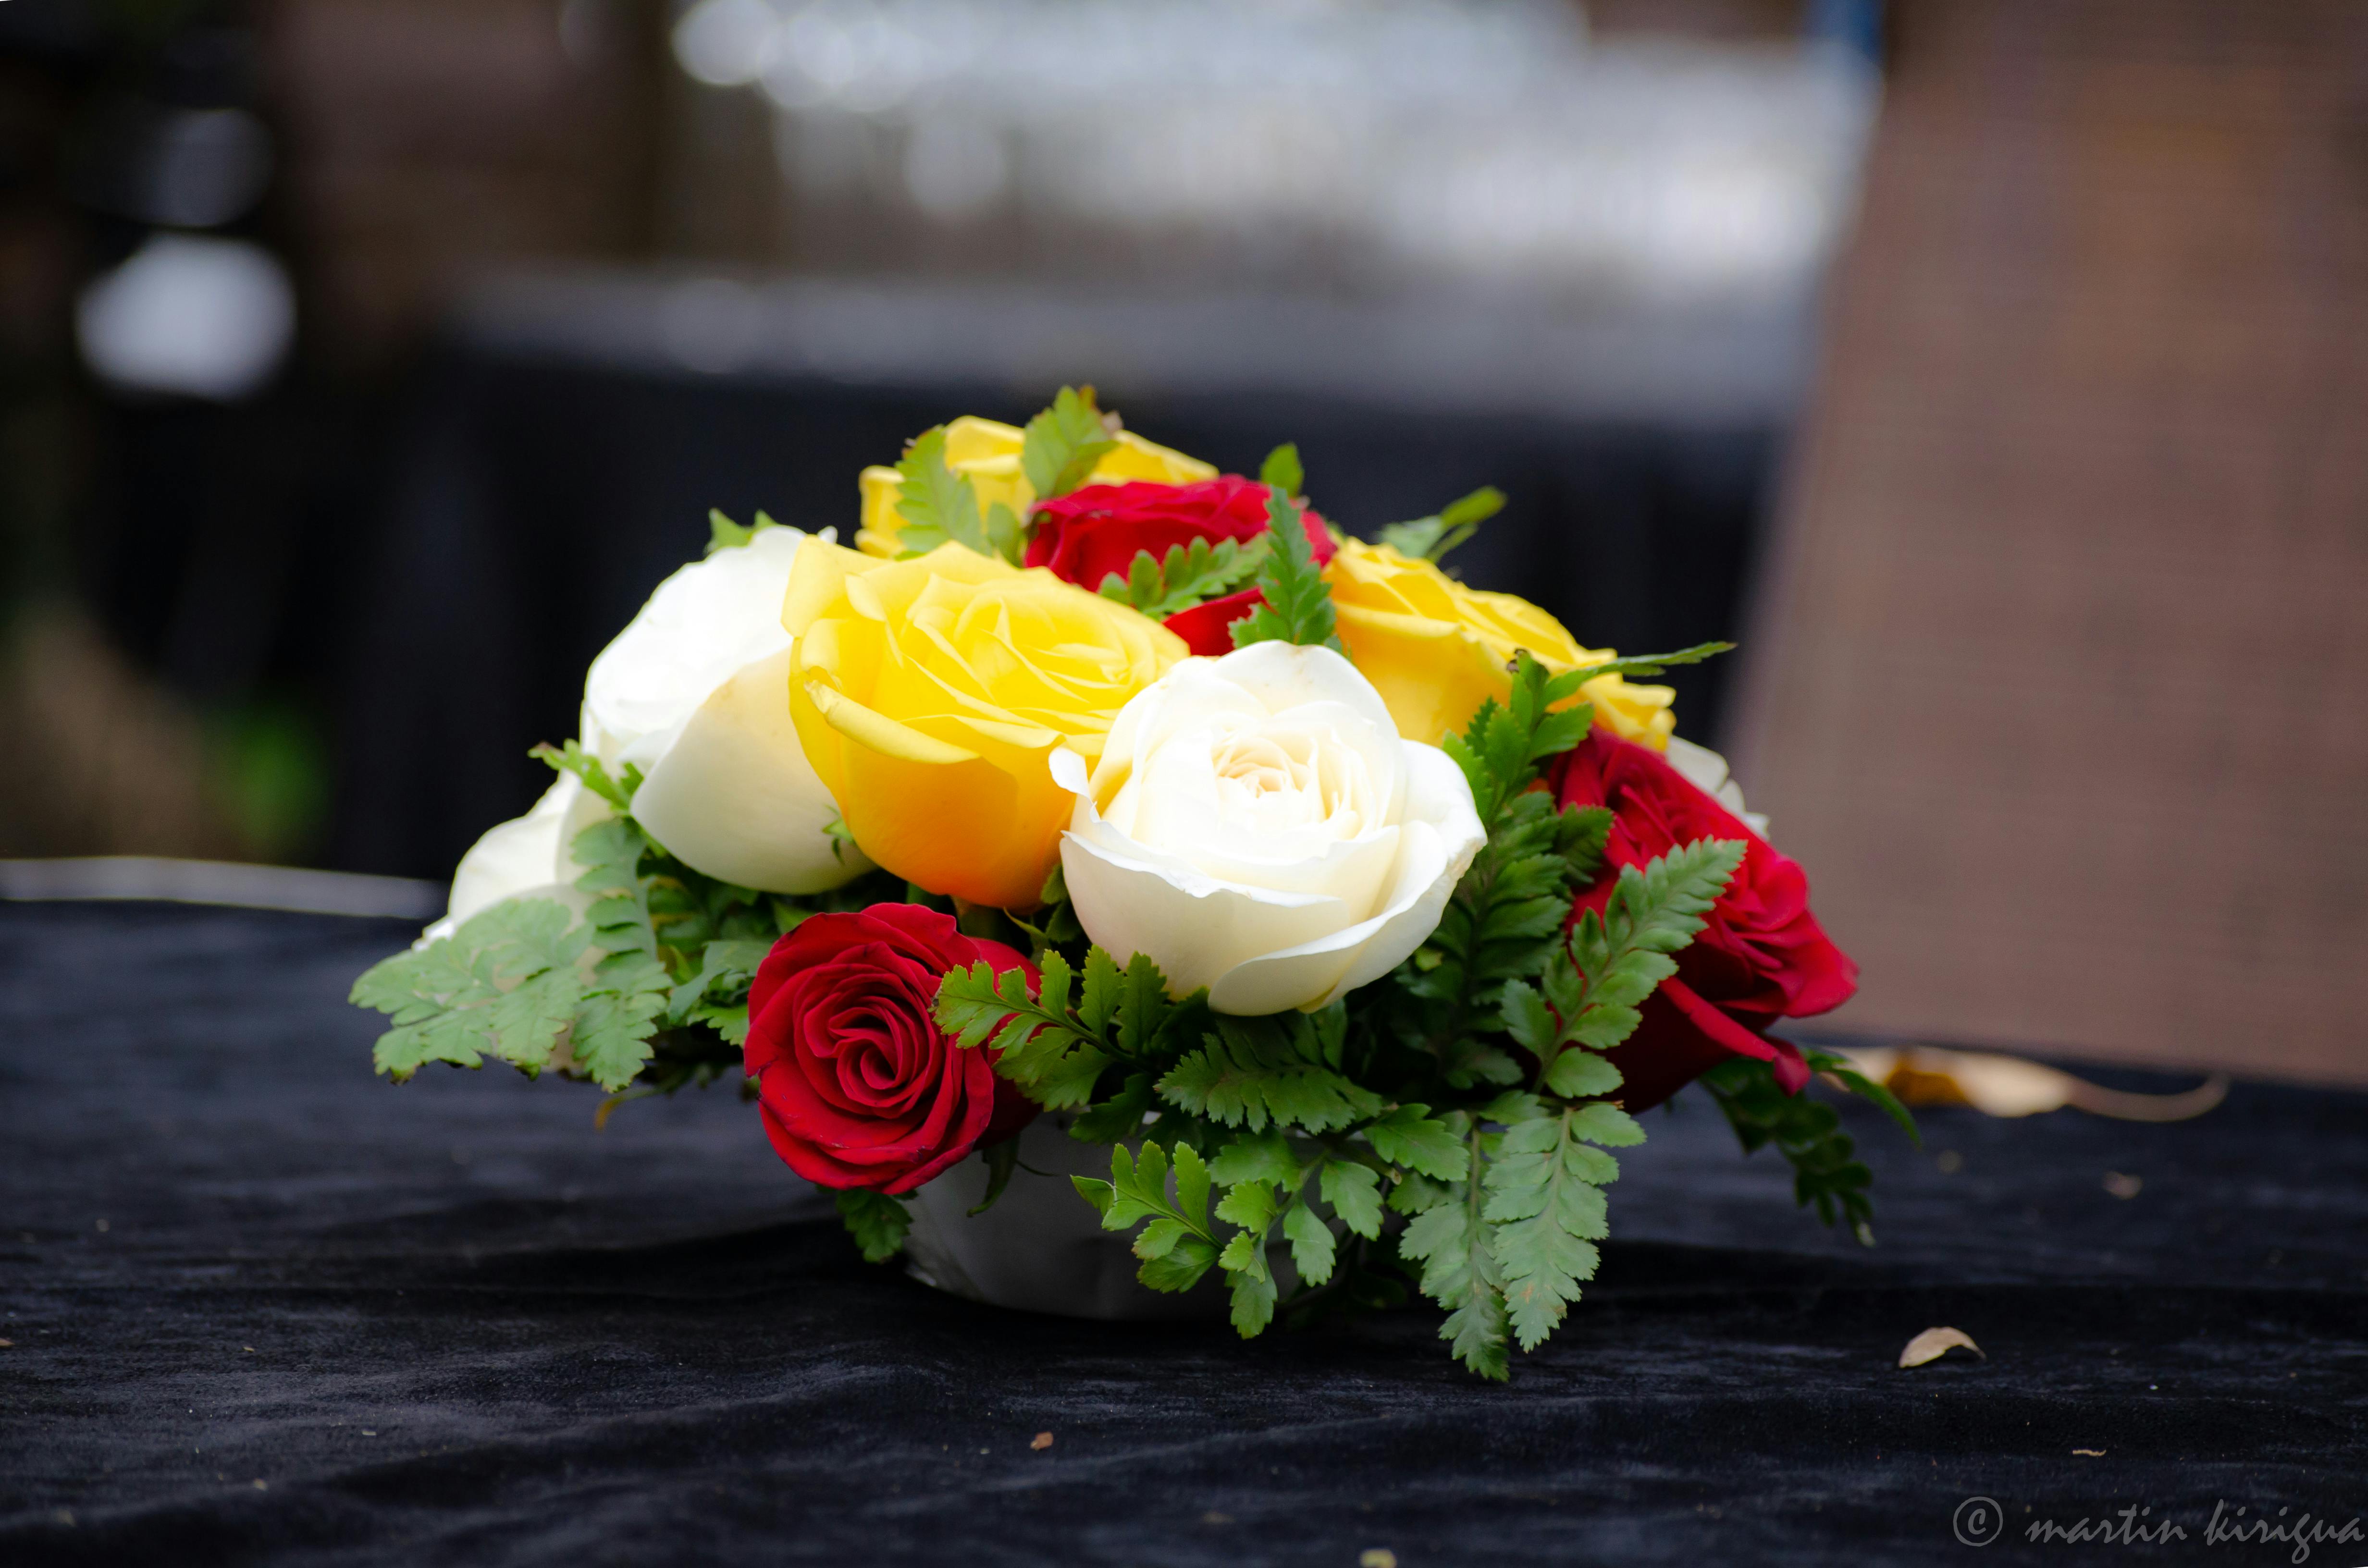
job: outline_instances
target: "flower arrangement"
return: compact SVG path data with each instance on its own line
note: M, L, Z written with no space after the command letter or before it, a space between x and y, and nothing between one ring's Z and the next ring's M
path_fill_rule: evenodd
M1440 561L1503 504L1490 489L1360 541L1308 508L1295 449L1278 448L1252 482L1144 440L1071 388L1022 429L966 416L923 434L894 466L865 469L858 544L714 516L708 556L672 575L588 673L579 738L537 750L558 777L527 816L489 831L455 873L450 915L357 982L353 1000L393 1016L375 1064L399 1082L427 1063L500 1062L599 1085L618 1103L737 1072L782 1160L828 1189L866 1256L885 1261L932 1227L991 1224L1031 1137L1108 1149L1060 1198L1093 1233L1132 1238L1127 1268L1151 1292L1212 1294L1243 1335L1332 1310L1432 1299L1458 1358L1492 1379L1552 1334L1596 1269L1618 1149L1644 1142L1636 1114L1701 1081L1751 1150L1771 1142L1794 1165L1800 1202L1868 1237L1867 1175L1813 1076L1906 1112L1839 1058L1800 1049L1770 1028L1847 1000L1856 971L1810 914L1802 869L1772 846L1717 756L1678 738L1669 689L1638 682L1727 645L1633 659L1585 648L1535 605L1461 584ZM980 1202L922 1203L959 1177Z

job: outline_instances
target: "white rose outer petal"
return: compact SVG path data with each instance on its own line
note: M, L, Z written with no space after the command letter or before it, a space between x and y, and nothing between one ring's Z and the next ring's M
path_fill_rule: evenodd
M768 892L807 894L837 887L871 869L871 862L823 831L837 809L803 754L787 707L791 633L781 623L781 608L795 556L805 536L797 529L775 527L672 574L589 668L581 724L582 743L613 770L633 763L645 776L634 798L633 815L670 853L708 876Z
M566 903L574 892L573 884L586 870L568 851L576 833L610 813L605 803L571 774L561 776L525 815L490 829L463 857L454 875L447 915L422 933L421 945L449 936L469 918L504 900L524 896L551 896Z
M791 635L780 619L789 577L803 533L770 527L737 546L674 572L588 670L580 733L585 747L614 771L632 763L644 773L633 813L656 839L695 869L763 891L801 893L836 888L871 868L851 845L834 846L825 830L837 810L798 743L786 701ZM546 895L580 908L574 882L585 873L569 850L581 830L611 814L606 802L572 775L563 776L526 815L488 831L456 869L449 914L424 933L422 943L446 937L473 915L508 898Z
M1399 739L1377 692L1345 659L1328 650L1265 642L1216 660L1189 659L1121 710L1093 778L1072 752L1053 754L1054 779L1079 797L1063 846L1064 874L1082 925L1097 943L1121 959L1142 951L1159 963L1178 994L1206 985L1217 1010L1247 1016L1318 1006L1395 969L1429 934L1483 838L1466 780L1440 750ZM1329 817L1245 824L1224 821L1205 733L1238 720L1260 733L1320 738L1340 767L1364 769L1366 819L1352 825ZM1096 797L1116 786L1106 819Z
M787 699L791 652L785 649L741 670L709 694L651 765L632 801L633 817L666 849L700 871L742 886L789 893L818 892L839 885L871 867L850 843L841 845L843 858L833 858L825 827L837 812L834 801L808 764L793 725Z
M794 528L774 528L758 530L746 545L726 549L679 569L662 581L641 610L593 662L587 672L580 738L586 747L613 767L634 740L679 727L717 687L749 665L787 649L793 639L780 619L791 567L805 535Z

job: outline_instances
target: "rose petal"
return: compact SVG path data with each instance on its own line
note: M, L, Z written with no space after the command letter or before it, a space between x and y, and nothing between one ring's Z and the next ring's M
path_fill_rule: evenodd
M1064 874L1077 916L1097 943L1123 961L1137 952L1155 957L1177 995L1213 983L1245 956L1291 948L1338 931L1354 918L1337 900L1315 894L1289 894L1228 885L1184 868L1123 853L1123 838L1071 831L1061 842Z
M1395 969L1435 929L1447 901L1486 837L1460 768L1437 748L1406 742L1410 822L1405 831L1397 875L1385 907L1372 918L1298 949L1271 952L1240 964L1212 985L1211 1006L1218 1011L1251 1016L1294 1006L1319 1006ZM1319 987L1314 1001L1273 1002L1277 996L1307 996L1310 987Z
M871 868L853 845L834 841L825 830L840 813L808 761L789 712L787 690L791 653L786 649L744 667L720 685L688 718L660 756L651 763L633 801L633 815L654 838L691 867L721 880L764 891L806 894L834 889Z
M563 867L582 874L565 857L563 833L577 802L586 793L575 775L562 775L522 817L500 824L485 833L462 858L454 874L448 915L455 925L505 899L556 882L570 882L575 877L563 875Z
M791 636L780 619L783 596L805 535L792 528L760 528L746 545L723 550L666 577L624 631L594 660L586 677L581 742L608 763L639 737L677 728L734 673L789 648Z

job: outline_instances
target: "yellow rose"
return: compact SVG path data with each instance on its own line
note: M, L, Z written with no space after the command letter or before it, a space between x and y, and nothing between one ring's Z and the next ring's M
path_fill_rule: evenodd
M1008 425L966 415L947 425L946 462L955 475L969 477L982 517L998 501L1024 519L1036 496L1020 466L1025 432ZM1116 435L1117 446L1100 459L1087 479L1088 483L1118 483L1139 480L1178 485L1215 478L1218 471L1212 466L1122 430ZM867 466L860 477L862 513L857 546L868 554L893 559L903 523L895 509L902 481L894 466Z
M802 744L858 846L877 864L931 891L1007 909L1035 906L1074 807L1072 795L1054 782L1048 759L1058 745L1097 762L1117 710L1188 653L1182 640L1134 610L1061 581L1043 569L1021 570L951 543L910 561L892 562L809 540L793 566L781 618L795 637L790 665L790 710Z
M1509 699L1508 664L1517 649L1526 649L1552 672L1610 659L1613 651L1583 649L1554 617L1517 596L1472 589L1450 577L1433 562L1351 539L1345 541L1326 570L1338 616L1338 633L1359 668L1382 694L1404 737L1435 744L1448 733L1461 733L1486 699ZM1586 683L1582 692L1594 705L1595 722L1619 737L1664 750L1675 728L1672 688L1633 685L1613 674Z

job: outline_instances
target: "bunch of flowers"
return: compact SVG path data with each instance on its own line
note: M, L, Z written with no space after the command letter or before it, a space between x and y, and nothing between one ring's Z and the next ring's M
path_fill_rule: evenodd
M1701 1079L1751 1149L1772 1142L1794 1164L1800 1200L1866 1234L1868 1178L1831 1108L1802 1093L1815 1074L1904 1111L1843 1063L1770 1032L1848 998L1856 969L1817 926L1799 867L1772 847L1715 755L1676 738L1670 690L1634 682L1725 645L1638 659L1585 648L1535 605L1464 586L1439 561L1503 503L1488 490L1362 542L1309 509L1294 449L1279 448L1252 482L1144 440L1071 389L1023 429L962 417L864 473L859 544L714 517L708 557L673 575L589 671L579 739L539 750L559 777L529 815L487 833L456 873L450 917L358 982L353 999L393 1015L376 1065L400 1081L426 1063L498 1061L599 1084L617 1102L738 1071L782 1160L829 1189L868 1257L892 1257L907 1236L909 1195L971 1157L985 1161L989 1204L1012 1176L1019 1129L1050 1113L1073 1139L1110 1146L1108 1178L1075 1182L1107 1230L1132 1233L1143 1285L1170 1292L1220 1280L1245 1336L1277 1316L1430 1297L1459 1358L1491 1378L1551 1335L1596 1268L1617 1150L1645 1139L1634 1115Z

